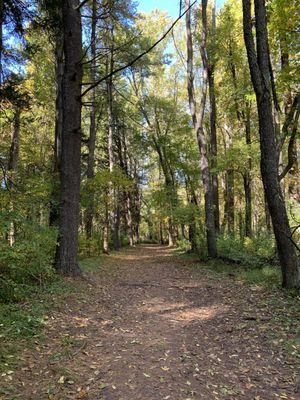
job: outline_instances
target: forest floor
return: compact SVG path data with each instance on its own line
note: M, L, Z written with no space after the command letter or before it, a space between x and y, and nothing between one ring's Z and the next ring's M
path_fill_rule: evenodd
M85 262L94 283L71 280L76 289L66 295L57 297L55 307L48 312L42 337L36 337L30 344L26 342L14 361L14 367L0 376L0 399L41 400L45 399L134 400L250 399L257 400L282 399L292 400L300 398L299 375L299 359L295 356L297 321L296 310L283 292L277 289L273 291L262 286L245 283L236 277L233 266L230 273L217 273L205 264L192 259L180 257L166 247L144 245L131 249L127 249L99 259L95 269L95 259Z

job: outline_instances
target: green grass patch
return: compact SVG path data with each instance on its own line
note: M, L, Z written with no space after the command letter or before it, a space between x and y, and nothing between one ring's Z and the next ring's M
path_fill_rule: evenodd
M89 273L90 272L96 272L100 270L102 263L103 265L103 260L104 256L100 256L98 257L93 257L81 259L79 263L80 264L80 268L85 272Z
M46 285L38 286L29 286L25 288L27 300L19 303L14 303L0 304L0 372L5 372L12 368L14 364L16 355L23 345L25 340L29 346L34 341L43 339L43 328L47 323L47 315L59 301L59 299L63 300L72 290L72 286L62 279L58 278L54 281Z
M243 271L241 271L238 275L241 279L249 283L254 284L260 284L270 286L280 286L281 282L281 272L279 268L270 266L264 266L266 267L258 268L254 269L248 268Z
M298 359L300 362L300 336L296 337L296 338L288 340L284 343L284 349L287 354L291 357Z
M256 284L268 287L281 287L281 271L279 267L267 265L254 267L249 265L231 264L219 259L209 260L203 260L196 254L183 252L179 250L175 250L174 254L183 260L192 261L196 262L190 266L195 269L207 269L213 272L227 276L234 276L234 277L250 284Z

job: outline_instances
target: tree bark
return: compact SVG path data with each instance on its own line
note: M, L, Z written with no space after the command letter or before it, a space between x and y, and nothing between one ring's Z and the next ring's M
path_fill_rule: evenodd
M252 181L251 175L252 167L252 160L250 155L247 162L248 166L247 170L243 173L244 190L245 196L245 233L246 237L252 237L252 189L251 185ZM250 150L251 147L251 137L250 114L250 110L249 105L247 105L246 114L245 127L246 143Z
M107 84L108 107L108 146L109 166L109 170L111 174L114 172L115 166L114 143L115 117L114 119L113 91L113 84L112 75L107 79L106 86ZM114 249L117 250L120 248L120 234L119 230L120 226L120 220L118 204L118 191L112 187L113 185L111 181L110 196L112 204L110 216L112 234L113 244ZM114 38L113 27L110 28L111 37L110 50L108 64L109 71L112 72L114 68Z
M282 282L284 287L289 288L300 287L300 274L298 262L294 245L292 241L291 232L284 200L282 193L278 176L278 163L279 157L276 145L275 130L272 111L272 92L270 70L267 25L265 4L265 0L255 0L256 49L255 46L252 32L251 11L251 0L243 0L243 18L244 36L246 47L252 83L256 95L259 124L259 129L261 153L261 173L268 206L272 221L282 273Z
M194 129L195 129L200 156L200 167L205 196L205 221L208 253L210 257L217 257L217 252L215 226L213 196L210 167L207 152L207 142L204 131L203 125L207 91L207 67L206 44L207 17L206 19L207 0L202 0L202 23L201 46L201 55L203 66L203 85L199 108L197 113L197 104L195 98L193 63L193 49L191 27L191 12L189 8L186 15L187 49L187 65L188 93L189 103ZM190 5L190 0L186 0L186 6L188 9Z
M56 257L55 266L59 272L70 275L76 275L80 274L80 270L77 259L78 243L78 235L80 200L80 174L81 170L80 166L81 156L81 99L82 69L81 59L82 57L82 31L81 18L78 0L63 1L62 8L64 55L65 59L62 83L62 100L63 110L62 133L61 162L61 196L59 230L58 243Z
M243 179L245 198L245 236L248 237L252 237L252 200L251 179L250 174L247 170L243 175Z

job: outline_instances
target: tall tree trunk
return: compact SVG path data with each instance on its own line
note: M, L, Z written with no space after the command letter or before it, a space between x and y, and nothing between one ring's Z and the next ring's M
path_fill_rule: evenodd
M252 237L252 200L251 179L250 174L247 170L243 175L243 179L245 198L245 236L248 237Z
M193 65L193 48L191 28L191 12L189 8L190 4L190 0L186 0L186 6L188 10L186 14L187 49L187 66L188 88L188 94L190 110L192 117L193 125L196 133L200 156L200 167L205 196L205 219L208 253L210 257L216 257L217 255L216 236L214 214L213 194L209 162L207 152L207 141L205 135L203 126L207 89L207 69L206 40L207 20L206 16L207 0L202 0L202 17L201 54L203 66L203 88L198 113L196 110L197 106L195 96Z
M79 0L71 0L62 2L63 37L64 47L64 69L62 83L63 111L62 134L61 163L61 197L59 230L59 234L55 266L60 272L70 275L76 275L80 273L80 270L77 259L78 245L78 235L80 200L80 183L81 139L81 96L82 74L83 74L81 61L82 55L82 30Z
M58 226L59 222L60 187L60 178L61 156L61 143L62 137L63 115L62 90L62 80L64 68L63 51L63 39L57 34L55 48L55 68L56 90L55 113L55 121L54 144L52 179L52 188L50 196L49 226Z
M130 190L125 189L124 193L125 205L125 213L126 225L128 230L129 240L129 244L130 246L134 246L134 231L133 227L132 204L132 194ZM129 179L131 178L130 173L128 166L128 156L126 139L125 130L123 129L121 133L120 142L120 159L122 159L122 168L123 168L126 175ZM122 147L123 149L124 156L122 156Z
M217 114L216 109L215 87L215 83L214 74L215 68L214 55L208 52L208 82L209 90L210 112L210 138L211 154L212 158L211 163L211 168L214 169L217 163L216 161L217 155L217 142L216 119ZM218 234L220 229L219 202L219 192L218 177L216 172L212 172L212 187L213 195L214 213L215 229ZM213 40L215 40L216 22L216 5L215 0L213 1L212 16L212 22L211 33Z
M102 249L104 254L109 254L109 218L108 201L106 201L105 206L105 217L103 226L102 237Z
M129 238L129 245L132 246L134 245L134 237L133 226L132 215L131 208L132 210L131 199L131 195L127 190L125 196L126 206L126 221L128 230Z
M248 166L247 170L244 172L243 177L244 188L245 198L245 233L246 237L252 237L252 194L251 181L252 161L250 155L247 162ZM251 106L247 105L246 114L245 129L246 139L246 143L249 148L251 148L251 137L250 114L250 107Z
M272 92L270 71L269 52L266 13L265 4L265 0L255 0L256 49L255 46L252 31L251 0L243 0L243 15L244 37L246 46L251 78L256 96L259 125L259 129L261 153L261 173L265 192L273 226L282 273L284 287L293 288L300 286L300 273L299 266L294 245L292 241L291 232L284 200L281 189L278 174L278 163L279 157L276 144L275 129L273 121L272 106Z
M91 98L90 121L90 128L88 146L87 176L88 182L94 178L95 154L96 132L96 86L91 91ZM95 81L96 73L96 35L97 9L96 0L93 0L92 9L91 36L90 40L91 42L91 64L90 73L92 85ZM94 195L93 188L89 194L89 198L86 213L86 222L85 227L87 240L92 237L93 222L94 212Z
M13 125L11 143L9 154L8 165L7 169L8 173L8 179L9 177L8 184L12 191L14 187L15 175L17 168L19 157L19 152L20 130L20 117L21 113L20 109L16 106L14 113ZM11 221L7 237L10 246L13 246L15 239L15 223ZM14 205L12 200L10 203L10 211L13 212L14 210Z
M115 120L114 116L113 95L113 86L112 75L107 80L106 85L107 83L108 109L108 146L109 166L109 170L112 175L115 168L114 141ZM112 206L110 218L112 231L113 245L114 249L117 250L120 248L119 227L119 220L118 197L118 192L113 187L111 182L110 195ZM114 37L113 28L110 28L111 34L111 45L109 59L109 71L112 72L114 67Z
M251 149L251 136L250 113L250 106L246 100L246 111L240 109L239 101L237 96L238 90L236 67L232 59L230 62L230 69L234 87L235 93L234 100L237 118L240 123L243 122L245 129L245 137L247 146ZM251 156L248 157L246 172L244 170L243 177L245 200L245 234L248 238L252 236L252 198L251 179L252 163ZM230 55L232 58L232 50L230 47Z

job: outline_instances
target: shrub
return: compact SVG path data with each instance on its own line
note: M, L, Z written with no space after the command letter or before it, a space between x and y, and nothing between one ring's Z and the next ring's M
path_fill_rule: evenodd
M190 242L186 239L183 238L183 239L178 240L177 243L177 247L179 251L186 252L190 250L191 248Z
M1 241L0 248L0 278L1 282L0 289L0 301L4 302L17 301L22 300L26 291L26 285L41 284L54 278L55 272L52 265L56 241L56 231L51 229L34 225L26 225L26 236L18 235L14 244L10 246L7 241Z
M272 264L277 263L277 259L274 242L272 235L267 236L260 236L256 238L250 238L246 237L243 241L235 237L231 237L219 236L217 242L219 255L237 262L254 267L260 268L271 263Z

